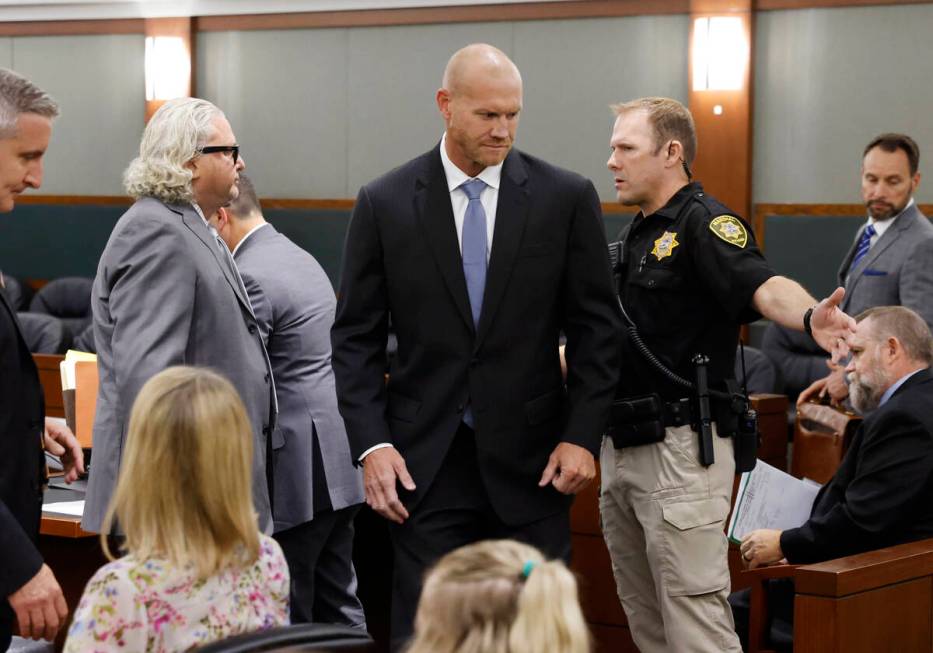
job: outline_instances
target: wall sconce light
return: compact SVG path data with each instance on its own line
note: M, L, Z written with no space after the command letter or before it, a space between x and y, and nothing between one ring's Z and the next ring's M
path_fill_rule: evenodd
M745 83L746 67L749 56L749 40L742 17L735 16L697 17L694 22L692 62L693 66L693 91L716 90L741 90Z
M146 36L145 41L145 81L147 101L163 101L188 95L190 91L191 59L184 38L177 36Z

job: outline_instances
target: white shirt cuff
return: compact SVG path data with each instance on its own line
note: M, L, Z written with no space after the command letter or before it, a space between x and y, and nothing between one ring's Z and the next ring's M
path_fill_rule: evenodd
M390 443L380 443L369 448L362 453L358 458L358 462L362 463L366 457L372 452L378 449L390 447L394 446Z

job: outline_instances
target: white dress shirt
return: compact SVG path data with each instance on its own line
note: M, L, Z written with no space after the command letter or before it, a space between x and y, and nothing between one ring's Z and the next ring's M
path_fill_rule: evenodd
M487 167L475 177L470 177L456 166L450 159L446 151L446 132L440 143L440 155L448 186L458 240L462 253L462 233L466 210L469 202L469 198L464 191L459 189L462 184L473 179L480 179L488 186L484 188L480 198L486 217L487 239L486 257L488 263L492 246L499 190L502 170L504 162L496 165ZM358 459L361 463L367 455L377 449L394 446L390 443L381 443L371 447L362 453Z

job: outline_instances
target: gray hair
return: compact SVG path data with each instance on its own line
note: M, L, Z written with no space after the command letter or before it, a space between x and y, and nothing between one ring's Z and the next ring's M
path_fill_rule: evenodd
M27 79L9 69L0 68L0 138L11 138L16 134L17 122L20 115L26 113L33 113L51 120L59 115L59 108L57 103L44 91Z
M190 203L193 198L191 170L184 165L197 155L197 149L205 144L212 135L214 119L223 115L219 108L206 100L195 98L178 98L165 103L155 113L145 128L140 145L139 156L131 162L124 173L124 187L128 194L134 198L153 197L169 204Z
M892 337L896 338L903 348L906 354L912 361L921 362L929 366L933 363L933 339L929 326L917 313L910 309L902 306L882 306L868 309L857 316L858 323L871 317L872 325L870 340L877 342Z

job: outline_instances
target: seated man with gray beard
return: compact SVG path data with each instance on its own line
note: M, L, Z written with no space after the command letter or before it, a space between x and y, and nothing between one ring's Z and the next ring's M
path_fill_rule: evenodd
M818 493L809 520L797 528L782 531L763 529L752 531L743 539L740 550L749 568L785 560L793 564L809 564L922 539L933 537L933 376L929 367L933 361L933 340L926 322L910 309L898 306L869 308L857 317L858 328L847 340L852 356L847 368L850 398L855 409L866 417L855 434L836 474ZM791 583L772 581L769 594L772 617L793 619L793 589ZM747 598L739 592L730 597L740 637L747 631Z

